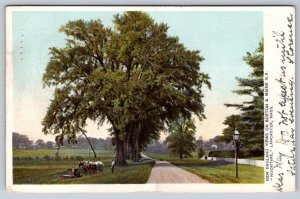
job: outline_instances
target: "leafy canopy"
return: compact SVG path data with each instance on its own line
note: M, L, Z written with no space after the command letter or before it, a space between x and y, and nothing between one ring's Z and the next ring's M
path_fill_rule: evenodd
M182 159L184 155L189 156L191 156L191 152L195 151L196 146L195 141L195 137L196 127L194 123L194 120L189 118L182 117L177 120L171 123L169 127L168 132L171 133L167 136L166 141L167 142L169 151L173 154L175 154L179 155L179 158Z
M54 95L42 123L44 127L43 132L57 135L57 142L62 141L64 136L68 137L69 141L76 142L76 133L87 133L84 129L87 119L91 119L100 125L107 120L112 126L112 135L124 142L130 131L130 124L134 123L138 124L151 120L161 126L165 123L170 123L181 115L188 117L193 113L201 119L205 118L202 89L203 85L210 87L209 76L200 70L200 63L205 59L200 55L200 51L188 50L178 39L167 34L168 26L163 23L156 23L147 13L139 12L126 12L113 18L114 28L105 27L99 19L87 21L81 20L70 21L59 30L67 36L65 47L61 48L50 48L50 59L43 77L44 86L55 87ZM151 130L148 124L146 134L156 137L158 127Z

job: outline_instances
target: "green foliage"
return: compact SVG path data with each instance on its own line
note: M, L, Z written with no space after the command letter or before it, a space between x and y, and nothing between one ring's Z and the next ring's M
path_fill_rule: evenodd
M178 38L167 35L168 26L163 23L156 23L148 14L141 12L126 12L121 15L116 15L113 20L115 29L104 27L100 20L92 20L88 21L80 20L70 21L59 29L67 36L66 45L62 48L50 48L50 59L43 77L43 85L55 87L54 97L42 122L44 134L57 134L56 141L61 144L65 136L69 142L76 143L76 137L78 133L86 133L85 128L87 119L91 119L101 125L107 120L112 126L112 133L116 147L116 165L126 164L124 158L127 145L138 151L153 138L157 138L158 131L162 129L165 123L170 123L181 115L187 117L193 113L201 119L205 118L204 111L202 88L204 84L210 88L209 76L200 71L200 62L204 60L199 51L190 51L180 42ZM155 125L145 126L148 122Z
M56 161L61 161L63 159L57 154L54 159Z
M234 158L235 156L235 152L233 151L210 151L208 154L209 157L219 157L230 158ZM241 158L241 156L238 157Z
M264 92L263 69L264 58L263 49L264 51L263 42L263 38L258 47L254 53L249 53L244 57L244 61L250 66L252 70L248 78L237 78L240 88L240 89L233 92L239 95L248 96L250 99L250 101L243 102L242 104L224 104L229 107L234 107L238 108L242 112L238 115L232 115L226 118L223 124L228 125L223 131L223 135L220 139L220 141L225 141L228 143L232 141L232 135L235 129L239 130L241 137L241 149L244 153L245 156L259 156L263 155L264 151Z
M32 148L33 141L28 138L28 136L20 134L20 133L13 132L12 137L12 145L13 149L17 149L21 148L26 149Z
M226 117L224 122L222 123L228 127L224 129L223 130L223 135L219 137L218 138L216 141L220 142L224 141L228 143L232 142L232 139L233 133L236 129L237 130L241 133L242 129L243 131L243 126L241 122L241 116L239 115L233 115Z
M162 154L154 153L150 153L146 155L154 159L159 160L171 162L171 163L176 165L179 166L183 164L199 164L206 163L209 161L205 160L202 160L197 158L197 156L189 157L181 159L179 157L173 156L170 154Z
M45 155L43 158L44 160L49 161L51 160L51 157L49 155Z
M197 156L199 159L203 157L205 154L204 150L202 148L198 148L200 149L197 149Z
M171 123L168 130L170 134L167 136L166 141L168 145L168 150L169 150L171 154L175 154L179 155L180 159L182 159L184 155L187 156L192 156L192 152L194 151L196 147L195 142L195 135L196 127L194 123L194 120L189 118L182 117L177 120Z

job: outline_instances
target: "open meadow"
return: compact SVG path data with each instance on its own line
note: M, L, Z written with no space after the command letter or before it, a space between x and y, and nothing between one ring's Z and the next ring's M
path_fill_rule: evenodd
M105 166L104 171L90 174L88 172L86 175L81 167L79 171L83 176L78 178L68 179L63 179L62 175L66 174L68 169L77 168L80 161L83 160L89 160L88 149L79 149L75 151L75 159L74 157L74 149L63 149L65 148L59 150L59 155L55 155L56 149L18 150L13 150L13 183L16 184L90 184L110 184L114 183L125 184L139 184L146 183L148 179L154 163L135 164L128 160L128 167L116 167L113 174L110 167L111 162L114 158L114 151L96 150L98 157L96 160L103 162ZM95 161L91 152L90 160Z

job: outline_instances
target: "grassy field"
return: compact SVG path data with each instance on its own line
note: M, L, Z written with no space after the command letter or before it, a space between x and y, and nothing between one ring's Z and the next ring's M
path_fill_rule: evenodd
M110 184L114 183L123 184L137 184L146 183L149 177L153 164L154 163L149 163L136 165L129 161L128 162L128 166L123 168L116 167L114 173L111 173L110 165L112 160L114 157L113 151L96 151L98 156L97 160L99 160L103 162L105 166L104 171L85 175L82 168L78 169L83 176L79 178L69 179L62 179L61 176L67 174L67 170L74 167L77 167L80 159L88 160L89 159L87 150L79 149L76 151L75 158L73 158L74 154L74 149L61 149L59 153L59 159L55 154L56 150L46 149L39 149L37 150L14 150L13 153L14 158L13 163L13 180L14 184L90 184ZM94 160L91 152L91 161L95 161Z
M83 176L79 178L71 179L62 179L61 176L67 173L68 169L78 166L80 159L89 160L88 150L84 149L80 149L76 150L74 159L74 150L62 148L59 152L59 156L55 156L56 150L54 149L22 150L13 150L13 180L14 184L111 184L115 183L122 184L139 184L146 183L153 167L153 163L151 163L136 165L129 161L128 160L129 165L124 168L115 168L115 171L112 175L110 168L111 161L114 157L114 151L109 151L97 150L97 159L103 162L105 166L104 171L85 175L81 167L79 171ZM264 183L264 169L259 167L244 165L239 165L239 179L235 179L235 165L231 163L217 161L202 160L198 159L194 153L192 157L181 160L179 158L163 154L146 154L155 159L165 160L170 162L213 183ZM95 161L91 153L90 161Z
M264 183L264 168L253 166L247 165L243 165L239 164L239 179L235 178L235 164L222 161L218 161L202 160L195 158L196 157L185 158L181 160L177 157L161 154L146 154L150 157L161 160L165 160L171 162L171 163L199 176L213 183Z
M47 155L47 156L54 157L57 151L57 149L39 149L35 150L29 149L24 150L20 149L14 149L13 152L13 157L21 157L19 158L26 157L37 157L42 158ZM68 156L69 157L74 156L74 149L62 148L61 148L58 153L61 158ZM112 156L113 152L114 151L108 150L96 150L97 155L99 158L107 156ZM75 150L75 156L81 156L85 158L88 158L88 150L86 149L79 149ZM93 157L93 154L91 149L90 152L90 156Z

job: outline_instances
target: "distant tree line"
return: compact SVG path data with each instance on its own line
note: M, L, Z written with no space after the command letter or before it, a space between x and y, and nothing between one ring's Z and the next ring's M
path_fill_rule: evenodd
M219 141L220 137L221 136L216 136L213 138L208 140L204 140L201 135L196 139L194 143L195 144L195 148L191 151L195 151L199 154L200 158L204 155L204 152L209 151L231 151L235 148L234 147L231 143L221 142ZM166 154L171 151L168 150L168 143L165 139L165 141L157 141L155 140L149 144L147 149L144 151L147 153L155 153Z
M164 142L159 141L155 140L152 142L151 142L145 152L148 153L153 153L166 154L168 150L167 144Z
M200 159L206 151L228 151L233 150L233 146L231 143L227 144L226 142L219 142L220 135L208 140L204 140L201 136L193 142L195 146L191 152L196 151ZM33 140L29 139L27 135L22 134L13 132L13 149L52 149L57 148L56 143L52 141L44 141L43 139L39 139L34 142ZM152 140L151 143L146 146L144 150L147 153L153 153L166 154L169 152L171 152L168 146L168 142L166 140L164 141ZM89 137L90 142L95 149L110 150L114 150L114 142L112 137L108 137L105 139L99 138ZM78 149L86 149L90 146L87 140L84 136L79 136L77 139L77 144L68 143L67 139L64 140L64 148L72 148L72 146L77 146ZM183 154L184 156L189 155L187 154Z
M56 147L57 147L55 142L51 141L45 141L42 139L37 139L34 143L34 141L29 139L27 135L22 134L14 132L12 133L13 140L12 145L13 143L13 149L35 149L33 148L40 149L52 149ZM111 137L107 137L106 139L99 138L89 137L89 139L92 145L95 149L110 150L114 149L113 148L112 143L112 139ZM87 149L90 146L86 138L80 135L77 139L77 144L73 144L68 142L66 138L63 142L63 146L66 148L70 148L73 146L77 146L78 149L83 148Z
M227 151L232 150L234 149L234 145L233 147L232 143L227 143L223 141L220 141L220 137L222 136L217 135L219 136L215 136L215 137L208 140L202 140L204 139L200 136L196 141L197 150L198 149L203 148L204 151Z
M24 135L14 132L13 131L12 140L12 144L14 149L28 149L33 147L33 141L28 138L28 136Z

